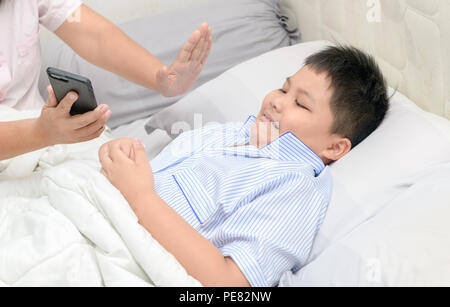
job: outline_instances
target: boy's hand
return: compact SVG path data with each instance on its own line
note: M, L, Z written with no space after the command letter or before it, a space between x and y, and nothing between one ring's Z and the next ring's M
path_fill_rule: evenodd
M68 93L64 99L58 104L51 85L47 89L49 93L49 97L43 108L40 116L38 119L38 126L41 132L42 137L48 146L59 144L70 144L92 140L100 136L105 129L105 124L112 114L107 105L100 105L93 111L81 115L71 116L70 113L72 106L78 98L77 94L73 92Z
M102 167L101 171L108 179L122 194L129 204L135 204L137 199L143 196L145 197L154 193L154 180L153 173L144 148L140 140L122 139L118 139L107 143L102 146L99 151L99 156ZM137 208L132 208L135 212Z
M177 96L185 93L193 86L204 66L210 52L212 43L211 30L207 23L203 23L198 30L196 30L182 48L175 62L169 67L164 66L157 72L156 85L156 89L163 95L167 97Z

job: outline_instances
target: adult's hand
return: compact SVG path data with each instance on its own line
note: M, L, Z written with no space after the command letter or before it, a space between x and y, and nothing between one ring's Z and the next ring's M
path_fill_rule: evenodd
M193 86L204 66L209 55L212 46L211 29L207 23L203 23L191 36L187 42L182 47L176 60L170 67L164 66L157 72L156 83L156 89L163 95L167 97L177 96L185 93Z
M43 108L40 116L38 119L38 126L41 132L42 137L46 140L46 144L50 145L63 144L70 144L92 140L100 136L105 129L105 124L112 114L107 105L100 105L94 110L81 115L70 116L70 111L73 104L77 101L78 97L77 93L73 92L69 92L63 100L58 104L51 85L47 89L49 93L49 97Z

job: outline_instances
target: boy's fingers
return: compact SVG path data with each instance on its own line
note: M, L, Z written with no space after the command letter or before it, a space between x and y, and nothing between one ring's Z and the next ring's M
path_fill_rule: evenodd
M128 156L122 151L120 142L115 142L111 144L110 151L110 156L113 162L122 161L122 162L125 161L129 160Z
M133 145L131 148L130 155L130 159L135 162L136 162L136 156Z
M103 167L107 167L112 161L109 155L109 146L111 146L107 143L102 146L101 147L99 151L99 159Z
M134 139L133 142L134 160L137 164L141 164L148 163L148 159L146 153L145 148L142 143L140 139Z
M132 157L133 146L132 143L131 139L126 138L126 139L121 140L120 144L120 148L122 151L128 158L133 160Z

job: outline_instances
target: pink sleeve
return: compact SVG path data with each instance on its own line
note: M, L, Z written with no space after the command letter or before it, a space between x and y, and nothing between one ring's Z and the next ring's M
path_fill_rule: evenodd
M53 32L59 28L62 24L71 14L75 12L75 13L72 17L76 22L76 18L79 17L75 11L82 4L82 0L37 0L39 13L39 22L49 30Z

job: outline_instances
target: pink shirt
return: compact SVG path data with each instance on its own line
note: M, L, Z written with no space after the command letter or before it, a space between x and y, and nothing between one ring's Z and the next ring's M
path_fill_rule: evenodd
M82 0L3 0L0 5L0 104L20 110L29 109L39 109L43 106L44 102L38 91L38 82L41 66L41 53L39 40L40 24L53 32L81 5Z

